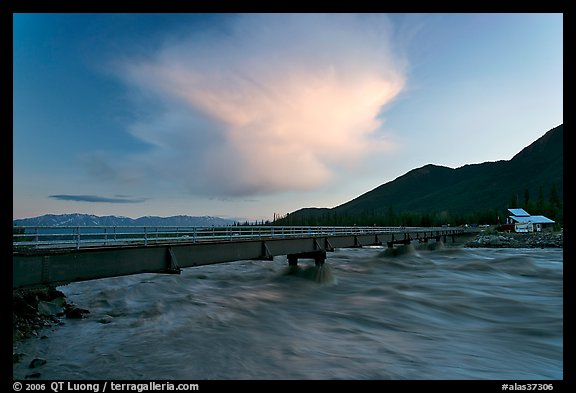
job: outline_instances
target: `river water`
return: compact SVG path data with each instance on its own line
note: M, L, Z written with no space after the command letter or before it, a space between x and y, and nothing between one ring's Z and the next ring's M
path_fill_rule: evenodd
M297 270L288 269L286 257L277 257L272 261L245 261L185 269L181 275L145 274L75 283L60 288L72 303L90 310L88 317L81 320L64 319L65 325L47 328L37 337L14 344L14 351L25 354L22 361L13 365L13 377L19 379L38 371L41 379L151 379L155 380L256 379L563 379L563 249L500 249L445 247L440 243L436 249L402 246L391 251L384 248L344 249L329 253L325 266L315 267L313 261L301 260ZM36 369L27 368L32 358L44 358L48 363Z

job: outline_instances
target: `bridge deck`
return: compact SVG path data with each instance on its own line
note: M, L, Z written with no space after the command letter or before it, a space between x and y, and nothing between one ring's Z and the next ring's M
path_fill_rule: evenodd
M288 255L292 265L297 258L314 258L318 261L326 252L338 248L357 247L371 245L406 243L416 239L423 240L465 234L464 228L437 227L431 228L373 227L225 227L221 228L205 227L175 228L95 227L25 227L15 228L13 243L13 289L43 285L58 285L71 282L142 273L175 273L182 268L252 259L269 259L279 255Z

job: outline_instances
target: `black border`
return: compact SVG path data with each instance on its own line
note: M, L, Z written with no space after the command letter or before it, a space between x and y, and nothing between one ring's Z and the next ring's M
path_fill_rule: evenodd
M310 2L303 4L288 2L281 4L269 2L206 0L199 1L167 0L156 2L105 1L41 0L0 0L0 22L2 49L2 112L3 134L7 140L4 144L6 151L1 155L4 169L12 165L12 106L6 103L12 103L13 75L12 13L93 12L163 13L206 12L408 12L426 13L449 12L543 12L564 13L564 19L572 15L566 12L568 2L552 1L540 2L496 1L442 3L430 1L414 2L349 2L331 5L327 7L320 2ZM575 309L573 287L574 267L573 244L570 240L572 232L572 221L566 218L564 229L566 242L564 249L564 284L564 380L559 381L483 380L436 380L350 381L345 380L325 381L170 381L198 383L201 391L219 391L223 389L258 389L267 390L279 387L293 388L352 389L379 390L383 388L398 391L417 389L424 392L433 389L463 392L470 388L488 392L502 392L502 384L553 383L553 392L574 390L576 375L574 364L576 349L574 338L576 328L572 316ZM564 186L564 217L572 217L573 213L571 203L574 199L573 190ZM4 227L7 233L2 237L5 243L4 250L11 250L11 213L5 208L8 216ZM11 274L4 272L2 287L9 291ZM565 177L573 178L572 163L564 165ZM574 146L570 143L564 143L564 158L571 158L569 147ZM53 381L27 380L21 383L49 383ZM571 140L569 120L567 126L566 139ZM12 175L2 177L5 183L13 180ZM102 385L104 381L82 381L89 383L98 383ZM9 294L5 292L4 301L9 302ZM148 381L114 381L141 383ZM4 337L9 337L11 333L7 331ZM13 392L13 380L9 388ZM567 30L572 30L569 22ZM10 261L7 254L5 261Z

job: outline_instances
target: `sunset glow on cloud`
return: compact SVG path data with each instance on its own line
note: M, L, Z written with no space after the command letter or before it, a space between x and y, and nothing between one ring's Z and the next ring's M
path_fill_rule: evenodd
M392 52L388 22L384 15L268 15L239 15L228 32L208 32L211 37L192 37L169 41L151 59L123 61L120 71L130 87L154 109L129 129L133 135L153 146L153 151L145 156L132 156L117 169L124 170L138 166L143 173L162 173L162 180L182 184L189 192L219 196L235 196L295 190L306 190L322 186L340 169L353 167L367 154L385 151L392 146L377 133L382 124L379 112L398 95L404 85L403 61Z
M17 13L12 14L13 55L13 217L18 218L60 213L78 213L140 217L146 215L208 215L262 221L306 207L335 207L427 164L452 167L508 159L563 121L563 13L417 13L363 14L159 13Z

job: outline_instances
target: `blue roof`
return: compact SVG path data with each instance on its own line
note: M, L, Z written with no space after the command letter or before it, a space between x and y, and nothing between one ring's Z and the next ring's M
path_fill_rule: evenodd
M507 210L514 216L520 217L524 217L529 216L531 215L523 209L519 208L511 208Z
M511 218L517 222L527 222L535 224L545 224L554 223L556 222L544 216L540 215L536 215L534 216L512 216Z
M545 224L550 223L554 223L556 222L544 216L540 215L535 215L533 216L528 217L530 223L531 222L537 224Z

